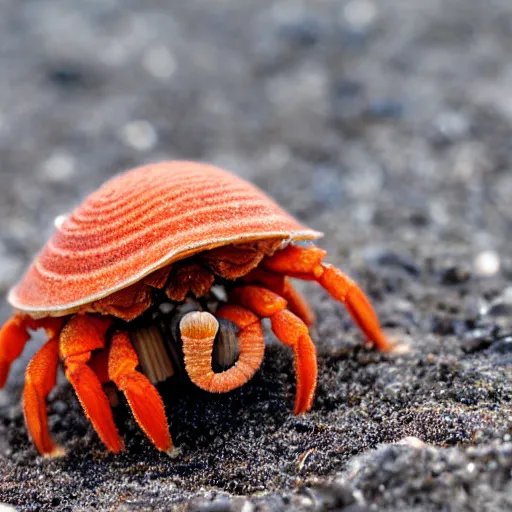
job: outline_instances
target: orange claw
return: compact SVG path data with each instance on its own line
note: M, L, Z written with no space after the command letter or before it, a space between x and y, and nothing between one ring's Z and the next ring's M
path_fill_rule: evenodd
M351 316L359 327L377 347L382 352L395 350L396 346L386 338L381 329L378 318L367 297L355 282L340 270L330 265L321 263L327 252L313 246L307 248L290 245L283 250L264 260L263 265L268 270L307 280L315 280L328 291L331 296L344 303Z
M239 358L235 365L223 372L214 373L212 369L212 356L213 346L218 327L218 321L208 312L192 312L184 316L180 323L180 327L186 370L192 382L202 389L207 391L221 393L230 391L241 386L250 380L261 364L264 354L264 337L259 317L239 306L231 305L225 305L217 310L217 316L233 322L239 327L238 339L240 350Z
M138 424L148 437L159 450L168 452L172 447L172 441L170 436L163 402L157 390L145 376L136 370L139 360L127 334L122 332L118 332L113 336L109 353L108 368L109 377L125 395L134 416Z
M63 360L67 379L72 384L86 414L101 439L110 451L116 453L123 449L123 444L118 434L109 402L98 377L87 364L91 357L91 351L96 349L103 348L105 343L104 336L112 321L106 319L82 315L75 315L61 331L60 340L60 353Z
M286 301L275 293L262 287L254 286L243 286L232 291L232 299L251 309L258 315L270 318L272 329L280 341L293 348L295 357L297 381L297 387L295 407L295 414L299 414L307 411L311 408L316 388L317 370L316 349L310 337L307 325L299 318L287 309Z
M41 454L52 456L63 454L63 450L54 444L49 432L46 402L46 398L56 383L56 377L58 365L58 339L54 338L49 341L37 352L28 365L25 376L25 385L23 395L23 407L27 428L34 443Z

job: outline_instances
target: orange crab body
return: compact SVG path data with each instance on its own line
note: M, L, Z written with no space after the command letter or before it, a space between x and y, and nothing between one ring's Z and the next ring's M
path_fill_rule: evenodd
M0 388L5 384L11 363L19 356L30 337L28 330L44 328L49 339L29 363L26 373L23 403L28 431L41 454L49 455L61 453L49 434L45 400L55 383L59 359L90 421L108 449L116 453L123 448L103 385L110 381L123 392L138 424L157 448L167 452L172 446L163 404L153 382L143 372L130 333L131 322L143 316L161 296L176 306L191 297L199 299L209 294L214 285L225 285L228 298L212 311L190 311L179 319L179 333L185 370L193 383L210 392L227 392L247 382L259 368L264 354L264 341L260 318L270 318L273 333L294 350L297 378L296 415L312 408L317 376L316 352L307 328L315 319L304 298L292 287L288 277L317 281L336 299L343 302L358 325L381 351L393 348L382 333L375 312L359 287L339 270L323 262L326 252L313 246L299 247L293 242L317 239L321 234L300 224L257 188L238 177L213 166L190 162L164 162L140 167L117 176L92 193L59 227L18 284L10 291L9 302L17 311L0 329ZM219 333L219 320L235 326L239 351L235 362L221 372L212 369L212 352Z

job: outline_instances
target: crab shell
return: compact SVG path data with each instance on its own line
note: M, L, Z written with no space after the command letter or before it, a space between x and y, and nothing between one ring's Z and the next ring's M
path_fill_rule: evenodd
M199 252L226 245L266 239L283 239L282 243L319 238L323 234L302 225L253 185L230 173L211 165L182 161L169 161L141 166L111 179L86 199L58 228L31 265L22 279L9 293L8 300L14 308L33 317L62 316L78 311L83 306L112 294L138 281L158 269Z

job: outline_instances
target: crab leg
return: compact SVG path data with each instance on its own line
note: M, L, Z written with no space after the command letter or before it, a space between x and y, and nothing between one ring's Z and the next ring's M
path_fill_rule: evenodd
M125 395L134 416L138 424L148 437L158 449L167 452L172 448L172 443L168 428L163 402L154 385L142 374L136 370L139 360L127 334L123 332L118 332L113 336L109 353L108 368L109 377Z
M110 320L91 316L75 315L62 330L60 336L60 355L64 362L66 377L74 388L78 398L87 416L101 439L110 451L116 453L123 449L123 445L116 428L109 402L98 377L87 364L91 357L91 351L102 348L105 346L104 336L111 324Z
M20 357L26 343L30 339L30 335L25 324L24 319L21 315L13 315L2 327L0 331L0 389L4 386L8 376L11 364L19 357Z
M388 340L382 331L376 314L367 297L355 282L340 270L328 264L322 263L327 252L314 246L306 248L292 245L288 245L285 249L264 260L262 264L266 269L282 274L301 279L317 281L332 296L337 300L342 301L355 322L371 341L373 341L379 350L384 352L393 350L396 346Z
M192 382L202 389L207 391L221 393L230 391L244 384L250 380L261 364L264 354L264 338L260 320L255 314L237 305L225 305L217 310L217 316L231 321L237 325L240 330L238 337L240 349L240 355L235 365L223 372L215 373L212 369L212 354L214 341L219 327L216 318L208 312L191 312L184 316L180 322L180 326L186 370Z
M249 285L234 289L230 298L255 312L258 316L270 318L272 330L279 340L293 349L295 360L297 385L295 408L295 415L306 412L311 408L316 388L317 368L316 349L310 337L307 325L287 308L287 301L274 292L259 286Z
M25 376L25 385L23 393L23 407L27 428L31 437L39 452L43 455L61 455L64 451L54 444L49 433L46 400L47 396L55 385L58 365L58 339L54 338L49 341L34 355L27 368Z
M62 318L47 318L39 320L35 320L25 315L19 314L15 314L0 328L0 389L3 388L7 379L11 365L16 359L20 357L26 343L30 338L29 329L36 330L39 328L45 328L49 339L55 337L59 331L64 321Z
M286 276L279 274L258 267L242 278L242 282L250 284L260 284L284 298L288 304L287 308L304 322L308 326L314 325L316 319L314 313L309 306L306 300L300 292L294 288Z

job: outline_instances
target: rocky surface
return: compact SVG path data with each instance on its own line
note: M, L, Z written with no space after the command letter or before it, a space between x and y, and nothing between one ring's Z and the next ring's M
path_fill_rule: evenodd
M293 417L294 376L291 353L270 337L264 366L247 386L224 396L213 396L190 387L162 390L176 450L172 458L156 453L138 430L123 403L115 412L128 451L118 456L108 455L83 415L69 385L62 378L49 400L50 429L68 452L61 460L43 460L27 439L19 401L25 364L43 340L39 337L29 344L0 397L0 501L19 510L193 510L197 511L314 510L447 510L494 511L512 510L512 171L512 119L511 88L512 6L508 0L422 0L222 1L190 0L183 2L92 0L72 4L63 0L26 1L2 0L0 8L0 292L4 294L51 233L55 217L66 212L114 172L153 160L183 158L214 162L253 181L304 222L327 234L320 244L330 252L329 260L353 275L371 297L389 335L410 345L412 351L399 357L379 355L368 347L342 307L313 285L303 285L319 319L313 334L319 351L319 387L314 407L309 415ZM6 319L10 308L3 302L0 319Z

